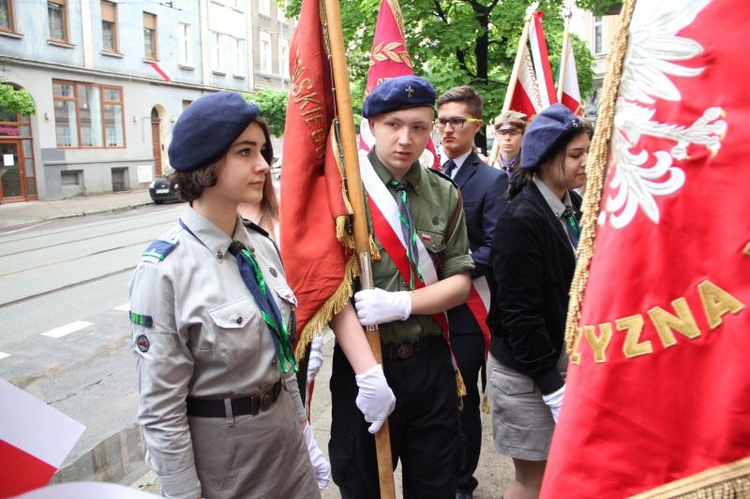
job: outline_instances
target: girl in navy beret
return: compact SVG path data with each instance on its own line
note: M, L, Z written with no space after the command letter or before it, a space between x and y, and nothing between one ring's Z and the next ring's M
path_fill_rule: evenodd
M557 103L534 117L523 138L521 167L510 180L509 201L495 228L491 261L494 269L488 278L492 293L488 324L491 330L490 354L487 363L490 380L488 391L492 409L493 439L497 451L514 459L515 477L503 494L506 499L538 496L553 432L564 396L567 357L565 353L564 336L569 290L576 262L576 247L578 242L581 198L575 190L583 187L586 179L585 170L592 131L590 125Z
M226 499L260 497L320 498L320 489L330 480L330 467L313 437L302 401L295 373L297 366L291 346L296 298L287 283L276 246L265 231L249 220L246 225L238 214L239 204L261 205L273 155L268 124L258 117L259 108L235 92L219 92L196 99L183 113L173 129L168 158L176 172L173 180L186 204L177 224L148 247L130 281L132 349L136 357L140 398L138 418L147 448L146 461L160 478L164 497Z

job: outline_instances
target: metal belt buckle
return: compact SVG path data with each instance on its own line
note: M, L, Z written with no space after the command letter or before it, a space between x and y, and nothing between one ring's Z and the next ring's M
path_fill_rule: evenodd
M399 358L403 358L402 359L410 357L413 353L413 348L414 348L413 344L409 343L406 343L399 345L397 353Z
M265 391L260 394L260 407L261 411L265 411L269 409L273 403L273 399L272 395L270 391Z

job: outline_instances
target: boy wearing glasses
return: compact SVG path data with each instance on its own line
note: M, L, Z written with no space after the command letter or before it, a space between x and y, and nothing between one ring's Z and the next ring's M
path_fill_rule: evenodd
M454 499L459 465L459 399L457 395L456 374L447 339L446 310L466 301L470 291L472 262L458 189L440 173L421 166L418 160L426 146L434 123L435 91L428 81L415 76L402 76L381 82L368 96L362 109L375 138L375 146L360 161L361 177L367 193L374 243L381 257L372 262L374 289L356 291L353 301L334 317L331 325L336 336L330 384L332 396L332 422L329 448L334 482L339 486L342 498L380 498L374 435L388 419L394 465L401 461L404 497ZM382 341L383 363L377 364L368 345L363 326L378 325Z
M463 443L461 467L455 498L459 499L470 498L479 482L473 475L479 460L482 435L478 379L485 362L485 354L489 339L489 332L486 325L487 306L482 298L482 291L488 291L485 275L489 270L491 249L495 225L506 201L503 196L507 186L501 171L491 167L481 160L474 151L475 136L482 128L483 101L471 86L458 86L447 91L437 99L438 111L436 125L440 134L445 155L449 158L443 166L445 173L451 176L461 190L471 253L475 268L472 272L474 290L468 302L448 310L451 344L467 389L460 417Z

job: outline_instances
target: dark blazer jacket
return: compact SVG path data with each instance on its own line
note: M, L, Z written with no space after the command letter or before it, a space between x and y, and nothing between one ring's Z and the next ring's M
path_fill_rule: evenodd
M462 194L470 247L475 266L471 278L475 278L486 275L490 267L490 255L495 225L507 201L504 195L508 185L508 176L503 172L484 163L475 153L471 153L464 162L454 179ZM448 316L451 333L482 333L467 305L462 305L448 311Z
M559 358L564 346L564 337L569 291L576 263L576 259L565 230L536 186L530 181L517 196L507 204L495 228L492 256L493 273L488 279L492 293L490 310L487 322L491 331L490 353L500 362L532 378L544 394L552 393L563 386L564 382L556 367ZM580 214L581 198L576 192L569 191L575 211Z

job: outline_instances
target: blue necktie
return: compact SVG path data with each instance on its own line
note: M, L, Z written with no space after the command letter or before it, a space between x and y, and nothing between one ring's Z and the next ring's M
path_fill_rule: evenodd
M572 244L576 249L579 241L580 229L579 224L572 206L567 206L561 216L565 223L566 228Z
M443 166L444 173L447 175L452 178L452 172L456 169L457 165L452 159L448 159Z
M292 339L278 307L267 287L261 270L251 251L242 243L234 240L230 245L229 252L235 256L241 277L261 311L261 315L271 331L277 354L282 372L287 373L290 368L296 371L297 367L292 346Z

